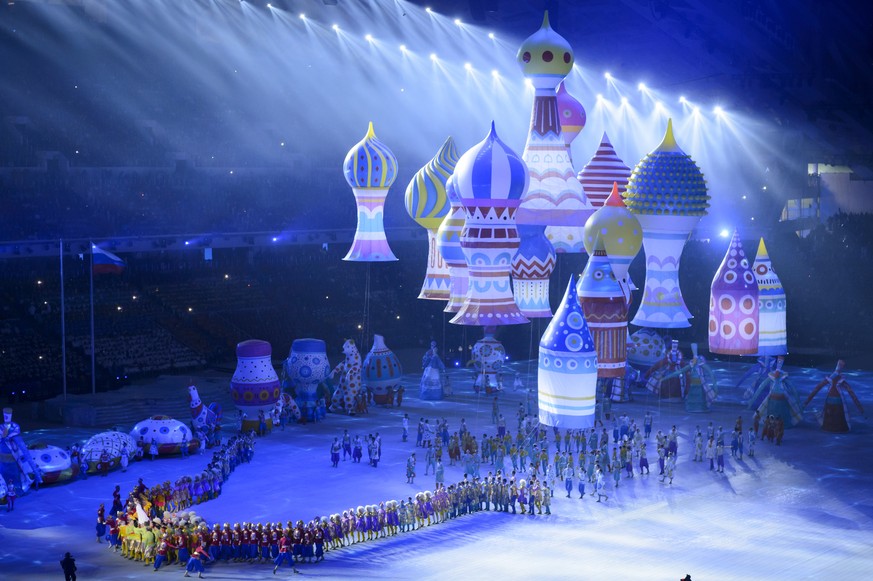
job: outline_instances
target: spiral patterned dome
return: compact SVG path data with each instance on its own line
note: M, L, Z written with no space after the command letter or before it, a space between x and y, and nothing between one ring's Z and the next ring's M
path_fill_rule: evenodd
M574 54L569 42L550 27L548 12L546 10L541 28L525 40L520 47L517 54L517 61L526 77L537 77L554 78L556 83L570 72L574 63Z
M497 135L493 121L487 137L462 155L455 168L454 179L458 194L461 200L481 200L485 199L515 201L519 200L527 189L529 181L528 169L521 157L508 147Z
M345 159L343 167L345 177L349 185L354 188L389 188L396 179L398 170L396 157L387 146L376 138L372 122L370 122L367 133L363 139L350 149Z
M423 167L417 172L408 185L405 194L405 204L408 214L422 227L432 230L436 230L450 210L450 202L447 196L446 187L447 181L452 174L459 158L458 152L452 137L448 137L435 156Z
M672 120L669 120L666 132L662 143L638 163L631 175L624 197L628 209L637 214L643 214L673 216L704 216L709 206L706 183L702 173L692 158L679 148L673 135Z

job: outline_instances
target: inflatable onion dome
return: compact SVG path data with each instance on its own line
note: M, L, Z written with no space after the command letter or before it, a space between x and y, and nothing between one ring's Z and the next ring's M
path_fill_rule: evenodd
M158 455L166 455L180 453L183 440L187 442L190 451L195 451L199 446L199 442L192 434L188 426L183 423L168 416L157 415L138 422L129 434L139 443L145 454L149 454L149 447L153 439L158 446Z
M569 147L573 141L583 129L586 123L586 112L582 104L572 95L567 91L565 82L561 82L557 89L556 94L560 125L562 134L565 144Z
M664 138L661 144L638 163L631 175L624 197L627 207L636 214L643 214L673 216L704 216L709 206L706 183L702 173L694 161L677 144L673 135L672 120L669 120Z
M554 86L570 72L574 63L574 54L569 42L550 27L548 12L546 10L541 28L523 42L517 53L517 60L525 76L534 78L539 77L554 80Z
M30 454L35 463L39 468L42 475L43 484L48 484L75 479L79 473L79 466L73 463L68 453L64 450L56 446L39 443L29 447Z
M666 355L667 347L661 336L654 330L647 328L643 328L629 336L633 345L628 344L627 353L628 363L643 369L647 369L662 359Z
M452 174L459 158L458 152L452 137L448 137L435 156L423 167L417 172L410 182L405 193L405 205L408 213L420 226L432 230L438 229L443 219L449 213L450 205L446 189L446 182Z
M619 194L618 185L614 182L612 191L605 204L593 213L586 222L584 229L584 244L587 252L591 255L597 250L604 250L611 263L613 263L617 277L624 278L630 264L642 247L642 227L637 217L627 209Z
M595 154L582 170L578 173L578 178L582 185L586 195L595 208L602 206L611 192L614 182L618 184L619 193L624 195L631 173L630 169L617 154L606 133L604 132L599 146Z
M463 154L456 165L454 176L455 186L460 198L465 205L475 205L475 200L506 200L516 204L527 189L529 181L528 169L524 161L497 136L493 121L487 137Z
M397 176L397 161L395 156L388 147L376 138L372 122L370 122L367 133L364 138L349 150L344 162L344 175L349 185L354 188L390 188Z

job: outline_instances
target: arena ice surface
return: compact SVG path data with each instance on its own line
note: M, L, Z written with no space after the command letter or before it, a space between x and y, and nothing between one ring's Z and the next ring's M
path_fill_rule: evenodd
M630 414L640 422L647 408L655 414L654 431L678 425L680 455L673 486L659 483L656 475L622 481L606 503L564 498L562 485L557 487L550 517L479 513L390 538L328 552L324 563L297 565L303 576L327 579L358 578L399 579L614 579L675 581L689 572L696 581L870 578L873 574L873 470L865 460L873 450L871 422L853 409L851 434L833 435L821 431L809 407L800 427L788 430L781 448L758 440L755 459L738 462L726 455L726 475L713 475L704 464L692 463L689 430L712 422L729 430L739 414L748 428L752 415L738 402L745 388L732 387L748 364L712 362L722 387L712 414L688 414L681 403L661 403L638 388L630 404L613 404L613 412ZM404 498L434 485L421 471L415 485L405 484L405 462L416 441L401 442L401 414L409 412L413 432L418 417L447 417L454 432L463 416L475 435L496 432L491 420L491 397L472 394L470 374L452 371L453 396L438 403L418 400L414 389L407 389L402 409L373 407L366 417L329 414L327 422L289 427L257 442L254 462L239 466L224 485L222 497L193 509L212 523L308 519L367 503ZM147 484L201 471L208 458L195 456L133 463L128 471L50 487L19 498L13 513L0 512L0 575L8 580L61 578L59 561L67 550L77 559L80 579L138 579L181 578L182 569L162 568L158 573L113 554L95 541L94 524L98 503L109 503L115 483L128 492L141 476ZM384 456L378 468L342 461L338 470L330 467L328 444L347 427L352 435L381 432ZM275 578L270 565L226 564L207 566L207 579L270 579L293 576L290 569L281 569ZM65 445L99 430L55 429L26 433L25 441ZM803 398L831 370L829 365L817 370L788 369ZM847 375L866 410L873 406L873 374L848 371ZM186 381L163 377L149 387L168 397L187 398ZM501 412L511 420L525 393L508 391L500 395ZM535 367L526 362L512 365L530 386ZM447 483L461 479L460 467L445 466ZM404 383L414 386L419 377L410 373Z

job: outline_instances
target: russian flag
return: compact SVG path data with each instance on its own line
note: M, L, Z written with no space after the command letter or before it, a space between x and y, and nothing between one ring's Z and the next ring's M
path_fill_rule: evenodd
M102 249L92 243L92 269L94 274L121 274L124 270L126 266L125 262L113 253Z

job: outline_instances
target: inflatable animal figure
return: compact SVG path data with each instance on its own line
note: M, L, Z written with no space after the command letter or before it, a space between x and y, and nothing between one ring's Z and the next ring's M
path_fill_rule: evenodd
M339 384L331 399L331 411L338 413L346 412L350 415L355 415L355 399L361 388L362 376L362 359L353 339L347 339L343 346L344 360L337 365L331 373L331 378L338 378Z
M12 420L12 408L3 408L3 422L0 426L0 477L15 484L20 492L27 491L34 481L42 482L40 473L29 452L27 447L22 438L20 426Z
M282 414L285 409L289 410L295 421L299 421L301 417L301 412L294 398L289 393L282 393L276 404L276 409L280 415Z
M190 385L188 388L193 427L197 430L206 433L210 444L210 446L215 439L216 432L220 429L220 424L222 417L222 409L220 405L214 402L206 406L202 403L196 386Z
M850 431L849 412L845 399L844 392L849 395L859 411L864 414L862 405L854 392L841 373L846 362L839 360L833 373L816 385L804 404L805 408L823 387L828 387L824 406L820 421L822 430L835 433L844 433Z

